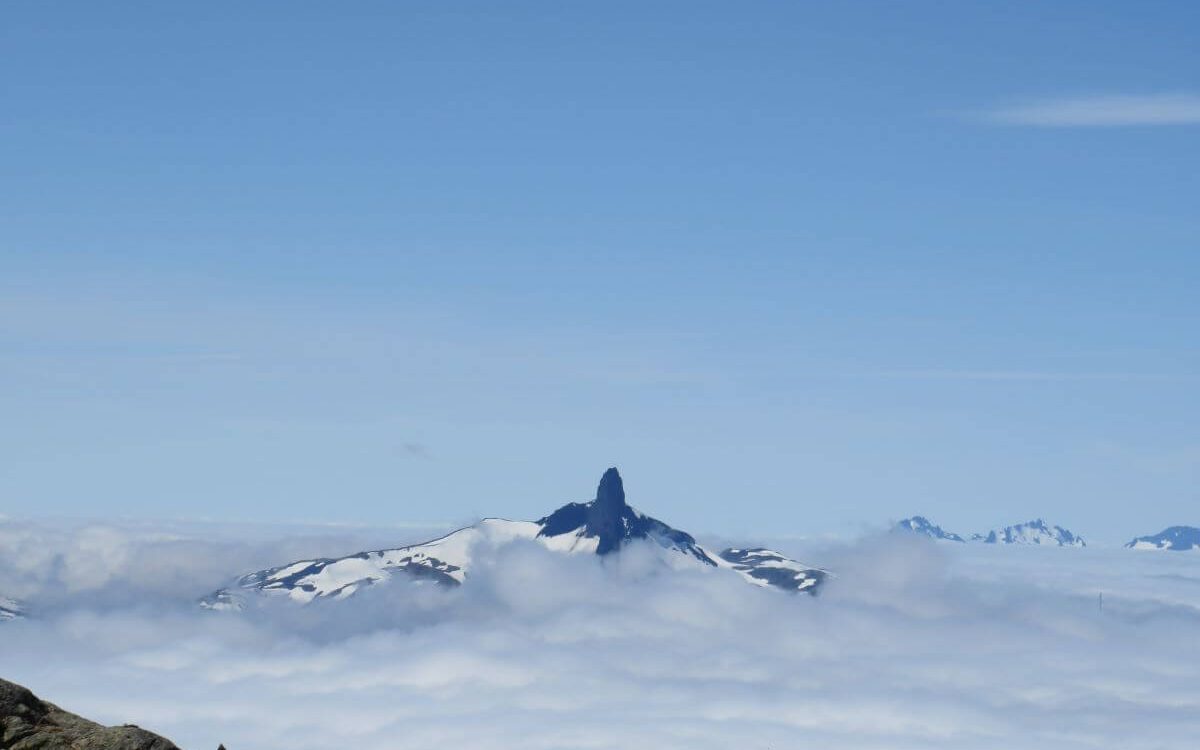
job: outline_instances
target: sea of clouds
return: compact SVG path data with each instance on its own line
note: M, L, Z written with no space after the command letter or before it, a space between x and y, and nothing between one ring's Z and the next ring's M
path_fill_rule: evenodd
M635 546L603 562L591 556L562 556L528 543L481 550L469 584L455 590L398 584L377 587L349 600L302 607L266 599L237 614L201 611L194 601L239 573L304 557L344 554L428 538L417 530L235 528L209 524L140 525L35 523L0 519L0 594L26 601L31 617L0 625L0 677L23 683L48 700L105 723L132 722L169 736L187 750L299 750L427 748L714 748L1006 748L1186 748L1200 735L1200 555L1103 549L1000 548L948 544L892 535L869 535L851 543L779 543L777 547L837 571L821 597L795 596L749 586L733 575L701 570L665 571L651 549Z

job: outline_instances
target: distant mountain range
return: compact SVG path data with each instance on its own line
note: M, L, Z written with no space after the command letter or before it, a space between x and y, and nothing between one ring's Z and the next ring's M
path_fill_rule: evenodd
M1040 518L1031 521L971 535L968 541L989 544L1019 544L1030 545L1084 547L1086 542L1065 528L1056 525L1052 527ZM967 541L961 535L947 531L922 516L915 516L898 522L893 528L897 531L920 534L938 540L963 543Z
M1056 525L1050 526L1040 518L1028 522L989 531L984 534L973 534L970 540L990 544L1026 544L1055 546L1086 547L1086 542L1065 528Z
M480 545L496 546L527 539L558 553L608 555L637 540L650 541L665 565L692 567L735 574L752 584L795 592L817 594L830 573L765 548L728 548L716 553L697 543L694 537L642 513L627 504L622 480L616 468L605 471L593 501L569 503L537 521L514 521L492 517L425 543L390 549L362 552L344 557L310 559L253 572L199 600L202 607L217 610L242 608L250 595L282 596L301 604L318 599L344 599L368 587L394 579L458 587L468 580L474 553ZM1070 547L1086 547L1085 540L1065 528L1038 519L964 537L917 515L900 521L893 526L895 532L915 534L943 542ZM1200 527L1172 526L1157 534L1135 538L1123 547L1140 550L1200 551ZM23 603L0 595L0 623L28 616Z
M1195 551L1200 551L1200 528L1188 526L1172 526L1157 534L1149 536L1137 537L1125 545L1126 548L1146 550Z
M703 547L691 536L627 505L622 479L614 467L603 474L593 501L570 503L536 521L514 521L492 517L429 542L392 549L363 552L340 558L325 558L300 561L243 575L232 586L219 590L201 600L201 606L212 609L240 609L249 595L280 595L302 604L318 599L344 599L368 587L395 579L457 587L468 580L475 550L480 545L499 545L527 539L558 553L607 555L638 539L651 542L666 564L730 572L753 584L796 592L817 593L828 573L764 548L730 548L717 553Z
M971 535L968 541L991 544L1017 544L1071 547L1085 547L1086 543L1083 538L1060 526L1051 526L1040 518L1028 522ZM1200 551L1200 528L1188 526L1172 526L1155 535L1137 537L1125 544L1125 548L1143 550ZM913 533L937 540L963 543L967 541L960 535L947 531L922 516L914 516L895 523L893 530L904 533Z

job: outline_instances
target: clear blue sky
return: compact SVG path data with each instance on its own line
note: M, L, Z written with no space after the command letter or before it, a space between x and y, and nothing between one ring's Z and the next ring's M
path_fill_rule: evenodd
M1109 542L1174 523L1200 523L1200 210L1200 5L1191 2L949 3L18 3L0 10L3 176L0 191L0 513L265 520L454 521L485 513L531 518L590 493L606 465L621 466L633 504L696 532L842 534L917 512L964 532L1039 516Z

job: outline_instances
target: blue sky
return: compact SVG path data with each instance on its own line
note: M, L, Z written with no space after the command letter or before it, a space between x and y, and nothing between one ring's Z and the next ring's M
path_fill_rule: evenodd
M918 512L962 533L1039 516L1114 543L1196 517L1200 456L1198 384L1200 132L1200 11L1193 3L836 3L370 4L17 4L3 10L0 226L0 514L370 522L461 521L483 513L532 518L590 493L605 466L620 465L633 503L683 528L729 534L848 534Z

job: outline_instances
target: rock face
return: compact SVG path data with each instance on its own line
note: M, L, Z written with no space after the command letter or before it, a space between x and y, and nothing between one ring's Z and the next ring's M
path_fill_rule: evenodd
M609 468L602 477L594 500L586 503L570 503L536 522L541 527L537 535L554 547L566 541L572 549L586 547L600 556L616 551L627 542L640 539L654 541L662 547L687 555L706 565L717 566L716 560L698 545L692 536L635 510L626 503L623 482L616 468Z
M826 578L826 573L766 549L736 549L710 553L690 535L642 513L627 504L622 479L614 467L603 473L594 500L567 504L535 522L490 518L426 543L393 549L364 552L345 557L305 560L241 576L233 586L214 592L200 602L201 606L217 610L241 609L250 594L281 595L303 605L318 599L344 599L366 588L399 577L416 584L460 585L466 581L478 545L496 546L519 540L533 541L557 553L608 555L616 552L629 542L650 541L665 563L733 572L754 585L815 594Z
M894 530L905 532L914 533L935 539L962 543L966 541L960 535L947 531L922 516L914 516L899 522L895 525Z
M31 691L19 685L0 679L0 750L178 750L177 746L165 738L132 725L105 727L65 711L36 697Z
M1148 536L1138 537L1126 544L1126 548L1137 549L1183 551L1200 551L1200 528L1188 526L1172 526L1157 534Z
M785 590L811 593L815 594L824 581L827 575L825 571L807 567L770 549L758 547L749 549L729 548L722 551L719 555L721 561L753 581Z

